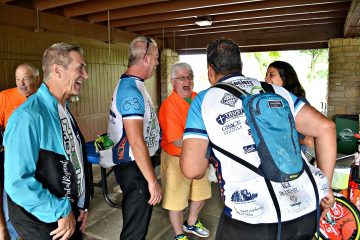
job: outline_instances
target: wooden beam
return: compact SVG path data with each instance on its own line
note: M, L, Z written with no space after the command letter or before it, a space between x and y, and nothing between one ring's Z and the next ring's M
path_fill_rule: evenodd
M311 43L306 43L284 44L279 45L263 46L242 46L240 50L241 50L241 53L250 52L254 52L275 51L295 50L312 49L319 49L328 48L328 43L326 42L315 42ZM206 48L203 48L199 49L191 49L179 50L178 53L182 55L204 54L206 54Z
M13 2L16 0L1 0L0 2L2 3L6 3Z
M120 8L137 7L137 9L139 5L143 5L168 1L169 0L135 0L127 1L101 0L94 0L90 1L87 1L83 3L78 4L71 6L66 6L64 9L64 15L68 17L72 17L77 16L89 14L103 11L112 10Z
M175 35L176 37L189 36L198 35L221 34L231 32L236 32L256 30L275 29L280 29L285 27L287 28L292 27L309 26L322 25L326 25L334 23L341 23L341 24L345 21L345 17L341 18L334 18L315 20L305 20L286 22L267 23L261 24L252 25L238 26L222 27L208 30L206 29L188 32L176 32ZM167 38L172 38L174 35L174 33L167 33L164 37ZM163 37L163 35L159 34L153 37L159 38Z
M105 42L108 41L108 27L97 24L93 24L78 20L50 14L44 12L40 12L40 27L44 33L48 32L60 34L64 34L72 36L93 39ZM36 11L5 4L0 4L0 24L28 30L33 31L37 28L36 15ZM136 37L137 35L127 32L115 29L112 33L112 42L130 43L132 39Z
M87 1L85 0L36 0L35 3L35 9L39 9L41 11L63 6L70 4L81 2Z
M213 18L213 25L206 27L200 27L195 24L193 20L189 21L184 21L189 19L171 21L163 22L158 22L151 24L144 24L125 27L124 30L132 32L139 32L140 34L147 35L163 34L163 29L160 27L164 26L164 33L191 31L206 30L212 31L212 29L217 28L232 26L243 26L255 24L272 23L285 22L292 22L302 20L313 20L335 18L345 18L348 11L338 11L336 12L305 13L296 14L279 16L266 17L252 18L234 18L230 20L223 21L219 21L216 15Z
M133 17L139 17L152 14L166 13L177 12L181 12L199 8L219 7L226 4L226 5L231 6L236 3L240 3L242 6L241 2L248 2L248 0L225 0L221 1L215 0L203 0L199 1L189 0L182 0L180 1L171 1L140 6L132 7L111 11L111 20L116 19L123 19ZM107 20L107 12L101 12L99 13L92 14L87 18L92 22L99 22Z
M326 42L331 38L337 38L342 36L342 24L337 23L335 24L327 24L316 26L285 27L283 28L273 29L238 31L228 32L219 34L219 33L204 35L183 36L177 37L175 35L175 42L173 37L163 39L165 43L165 48L174 49L174 45L175 43L176 50L196 48L200 46L206 47L209 42L221 37L233 39L240 46L255 46L270 46L275 45L305 43L322 42Z
M111 21L111 25L115 27L123 27L131 25L144 24L144 23L151 24L155 22L172 20L187 19L194 19L194 16L210 15L218 21L234 19L257 18L267 17L271 16L290 15L302 13L323 12L339 11L344 10L348 11L350 7L351 3L350 1L344 1L338 2L334 1L326 4L318 4L302 6L286 7L279 7L275 9L271 9L248 11L242 11L241 5L233 5L230 7L222 7L202 9L195 10L191 11L187 11L187 13L180 12L176 12L160 14L149 15L141 17L130 18L118 20ZM273 7L281 5L279 3Z
M359 37L360 27L360 0L353 0L347 17L344 28L344 37Z

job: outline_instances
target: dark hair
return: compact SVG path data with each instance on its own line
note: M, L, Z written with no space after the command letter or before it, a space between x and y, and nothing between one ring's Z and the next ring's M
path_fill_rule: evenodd
M295 70L294 69L289 63L282 61L274 61L267 67L271 67L276 68L279 74L281 79L283 82L283 86L284 88L298 97L305 97L305 91L301 84L300 83Z
M207 49L207 64L212 65L216 74L219 73L225 75L236 72L242 73L242 64L240 54L240 50L237 44L231 40L227 39L218 39L208 44Z

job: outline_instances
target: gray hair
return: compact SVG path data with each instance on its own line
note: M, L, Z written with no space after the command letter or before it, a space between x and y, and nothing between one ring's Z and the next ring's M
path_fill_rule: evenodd
M35 77L39 77L40 73L39 75L39 69L33 65L28 63L22 63L18 65L16 69L16 71L21 67L25 67L29 68L32 72L32 73Z
M82 48L65 43L55 43L45 50L42 61L43 77L44 82L45 82L50 79L51 71L51 66L54 64L60 65L67 69L69 64L70 64L72 59L69 56L69 52L74 51L78 52L79 54L83 55L83 51Z
M173 64L171 67L171 79L173 79L177 77L176 74L179 69L184 69L188 71L193 76L194 76L192 68L188 63L182 62L178 62L180 63Z
M130 44L129 48L129 52L128 67L129 67L136 64L140 62L140 60L144 58L145 56L146 55L150 53L152 48L157 46L155 40L149 37L143 36L139 36L134 39Z

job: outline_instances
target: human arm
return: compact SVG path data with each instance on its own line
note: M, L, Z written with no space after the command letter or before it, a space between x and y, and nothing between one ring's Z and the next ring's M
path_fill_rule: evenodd
M327 178L329 183L329 191L327 195L322 199L321 204L323 209L322 216L324 216L330 207L332 207L334 203L334 197L333 193L331 189L331 184L336 161L336 135L335 124L330 120L309 105L304 105L301 109L297 115L295 119L296 123L296 127L298 131L306 136L314 137L316 156L317 165Z
M1 206L0 213L0 240L9 240L11 239L8 231L4 214L2 207L3 205L3 180L1 180L0 187L0 202ZM3 164L3 163L4 162L0 163Z
M204 139L198 138L187 138L183 142L182 152L180 158L180 167L185 177L192 179L201 179L206 172L209 163L205 156L209 141Z
M305 146L310 148L314 148L314 138L309 136L305 136L304 138L299 138L299 141L301 145L305 145Z
M134 156L137 165L147 181L150 194L149 204L154 205L161 202L162 197L162 190L160 185L156 178L156 177L150 158L148 149L144 139L143 132L143 119L123 119L124 126L132 152Z

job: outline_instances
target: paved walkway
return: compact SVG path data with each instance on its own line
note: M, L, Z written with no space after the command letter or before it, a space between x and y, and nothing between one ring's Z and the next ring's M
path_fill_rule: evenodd
M93 198L91 202L89 219L87 228L84 235L86 240L118 240L122 226L122 214L121 209L113 208L108 205L103 198L101 188L95 187L95 190ZM215 233L217 226L219 216L223 207L223 205L219 198L218 184L213 184L212 187L213 193L213 197L208 200L200 215L200 219L205 227L207 227L210 231L212 235L208 238L202 238L189 234L188 236L190 240L201 239L215 239ZM161 206L157 205L154 207L147 237L146 240L169 240L174 239L174 233L169 220L167 211L161 208ZM110 195L114 200L121 201L122 193L114 193L113 189L117 186L112 173L109 177L109 184L108 188L111 193ZM94 180L96 183L100 179L98 166L93 166L94 172ZM189 211L185 211L186 217Z

